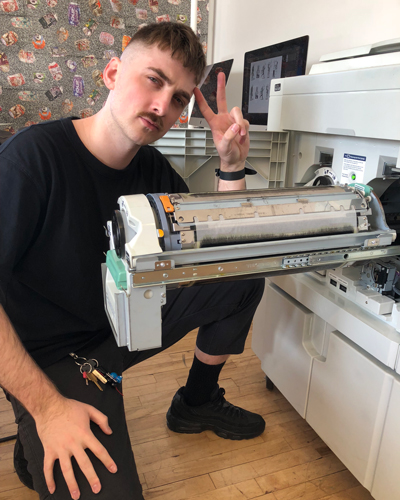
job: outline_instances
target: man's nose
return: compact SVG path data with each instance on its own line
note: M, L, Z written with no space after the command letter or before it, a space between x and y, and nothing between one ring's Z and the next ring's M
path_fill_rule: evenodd
M170 93L166 91L164 92L158 92L156 96L153 101L153 112L159 115L160 116L165 116L167 112L170 105L171 99Z

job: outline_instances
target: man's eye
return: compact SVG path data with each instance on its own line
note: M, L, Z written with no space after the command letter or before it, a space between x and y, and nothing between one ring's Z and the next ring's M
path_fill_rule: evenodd
M158 80L154 77L150 77L152 76L148 77L151 82L158 84Z
M175 99L179 105L184 106L185 106L185 103L180 97L176 96Z

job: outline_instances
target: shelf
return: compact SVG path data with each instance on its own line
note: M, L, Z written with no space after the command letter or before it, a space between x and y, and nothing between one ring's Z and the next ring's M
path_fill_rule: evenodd
M168 159L173 167L184 179L192 192L215 191L215 169L219 167L219 157L213 141L212 134L209 129L171 129L163 138L152 144ZM284 187L285 183L288 145L288 133L284 132L264 131L250 131L250 148L246 163L256 171L256 175L246 177L246 182L248 189Z

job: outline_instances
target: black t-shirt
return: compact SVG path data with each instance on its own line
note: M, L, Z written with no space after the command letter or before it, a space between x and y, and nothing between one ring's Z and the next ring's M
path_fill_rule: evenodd
M76 132L71 119L57 121L33 126L21 131L0 147L0 300L25 347L40 366L44 367L58 360L72 350L76 350L92 342L98 342L110 335L111 331L104 309L101 276L101 264L109 247L109 240L105 233L106 222L111 219L114 210L118 208L117 200L121 195L160 192L187 192L187 186L162 155L154 148L147 146L141 148L128 167L120 171L108 167L95 158L84 146Z

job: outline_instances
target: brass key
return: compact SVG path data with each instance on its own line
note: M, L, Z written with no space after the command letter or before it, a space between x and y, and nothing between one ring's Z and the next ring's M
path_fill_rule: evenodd
M91 373L99 380L104 384L108 383L107 382L107 380L97 369L93 369L93 371Z
M96 376L92 373L88 372L87 375L87 379L91 381L102 391L104 391L103 390L98 381Z

